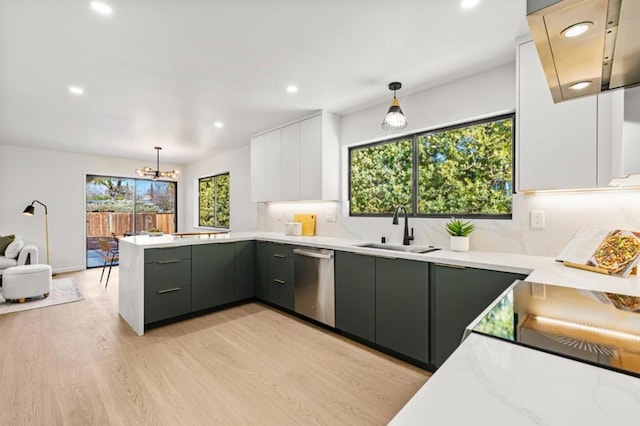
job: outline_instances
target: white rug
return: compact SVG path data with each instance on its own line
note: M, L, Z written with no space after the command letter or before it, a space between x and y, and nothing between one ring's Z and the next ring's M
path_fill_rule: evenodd
M75 282L71 278L53 279L51 291L48 298L38 298L30 299L24 303L10 302L6 302L4 298L0 297L0 314L3 314L20 311L40 308L83 300L84 297Z

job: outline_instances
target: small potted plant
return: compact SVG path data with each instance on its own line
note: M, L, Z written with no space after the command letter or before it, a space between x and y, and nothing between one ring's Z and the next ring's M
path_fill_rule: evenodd
M452 218L445 226L445 228L450 235L450 242L451 250L456 251L469 251L469 234L471 234L475 228L475 225L469 221Z
M151 228L147 230L148 235L151 236L160 236L164 235L163 231L161 229L157 228Z

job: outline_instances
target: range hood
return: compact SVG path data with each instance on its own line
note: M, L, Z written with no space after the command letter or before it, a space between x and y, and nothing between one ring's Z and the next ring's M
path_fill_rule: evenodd
M608 90L640 84L640 37L637 32L640 21L640 0L527 0L527 19L555 103Z

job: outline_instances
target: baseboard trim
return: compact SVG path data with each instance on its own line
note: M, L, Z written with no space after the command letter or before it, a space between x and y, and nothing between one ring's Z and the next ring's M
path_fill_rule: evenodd
M82 265L84 266L73 266L69 267L59 268L52 269L52 274L54 275L63 273L74 272L82 271L88 268L86 268L86 266Z

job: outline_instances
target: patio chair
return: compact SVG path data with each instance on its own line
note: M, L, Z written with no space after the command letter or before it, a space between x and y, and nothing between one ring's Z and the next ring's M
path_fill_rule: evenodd
M118 248L112 248L110 242L102 239L98 241L102 252L103 264L103 268L100 280L101 283L102 281L107 264L109 268L105 284L105 289L107 288L108 282L113 264L119 261L119 257Z

